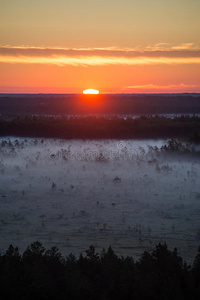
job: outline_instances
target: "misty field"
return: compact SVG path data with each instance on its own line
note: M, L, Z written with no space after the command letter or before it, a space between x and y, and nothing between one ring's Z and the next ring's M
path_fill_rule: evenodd
M4 253L10 244L19 246L20 251L24 251L30 243L37 240L43 243L45 247L57 246L63 254L73 253L78 254L93 245L98 249L111 245L118 255L131 255L137 259L144 250L152 250L158 242L167 242L169 248L177 247L179 254L188 262L193 261L200 243L200 157L198 148L191 146L184 147L175 143L175 147L163 140L144 140L140 141L128 140L72 140L20 138L9 138L5 137L0 139L0 251Z

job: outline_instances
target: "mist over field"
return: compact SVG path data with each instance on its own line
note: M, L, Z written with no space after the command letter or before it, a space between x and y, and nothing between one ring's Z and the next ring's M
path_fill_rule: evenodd
M38 240L48 247L56 245L65 254L74 253L78 255L92 244L98 249L111 245L118 255L132 255L137 258L145 250L152 250L158 242L167 242L168 246L172 248L177 247L179 252L187 262L191 262L195 256L200 240L200 225L199 221L200 203L200 185L199 150L197 146L191 145L177 151L171 151L168 141L160 140L70 140L3 137L0 141L0 171L1 175L0 188L1 205L0 216L0 228L1 240L0 251L4 252L11 243L19 246L21 252L33 241Z

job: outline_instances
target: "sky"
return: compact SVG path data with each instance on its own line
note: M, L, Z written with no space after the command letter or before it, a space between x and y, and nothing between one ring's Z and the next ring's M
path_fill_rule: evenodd
M102 93L149 93L200 92L200 0L194 0L53 0L0 0L0 93L82 93L83 89L92 88L97 89Z

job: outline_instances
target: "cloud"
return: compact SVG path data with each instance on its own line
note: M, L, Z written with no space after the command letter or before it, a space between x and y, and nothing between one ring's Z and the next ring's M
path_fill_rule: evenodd
M193 43L183 43L176 45L172 45L169 43L156 43L158 44L148 45L146 48L146 50L155 51L164 51L181 50L199 50L199 47L197 46Z
M124 90L135 89L142 89L144 90L147 89L149 90L154 89L152 90L157 89L162 90L162 89L166 90L169 89L192 88L200 88L200 84L198 85L193 85L181 83L179 84L174 84L164 85L152 84L136 85L128 86L124 88Z
M183 43L179 45L177 45L172 47L172 49L177 50L198 50L198 49L197 45L196 47L194 43Z
M144 65L167 64L200 64L200 49L191 50L194 46L192 43L171 47L170 50L162 50L158 48L167 44L162 43L155 46L153 50L147 47L145 50L125 49L119 49L115 47L107 48L75 48L71 49L61 48L27 47L23 46L14 47L8 46L0 47L0 63L21 64L47 64L61 66L65 66L69 65L74 66L85 66L83 67L92 66L119 65Z

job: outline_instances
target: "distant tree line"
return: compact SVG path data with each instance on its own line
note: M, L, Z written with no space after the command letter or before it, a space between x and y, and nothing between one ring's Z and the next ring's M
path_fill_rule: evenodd
M158 244L153 252L144 252L138 261L134 261L133 257L118 257L110 246L107 250L103 249L101 253L97 253L94 246L90 246L85 255L81 254L78 258L72 254L64 258L55 246L47 250L37 241L28 246L22 255L19 252L18 248L11 245L3 255L0 255L0 291L1 299L18 299L22 300L33 299L53 299L64 300L68 299L87 300L119 300L123 299L146 300L179 300L193 300L200 299L200 246L192 266L187 265L178 254L176 248L173 251L169 250L166 244Z
M135 119L131 118L132 117L123 118L115 116L113 117L99 117L95 116L79 117L57 117L27 116L25 117L18 117L11 119L3 120L5 119L0 119L0 136L12 136L53 138L76 139L96 139L117 138L128 139L132 138L136 139L167 138L184 138L196 142L200 142L200 118L195 116L191 117L185 116L176 117L172 119L158 116L142 116Z

